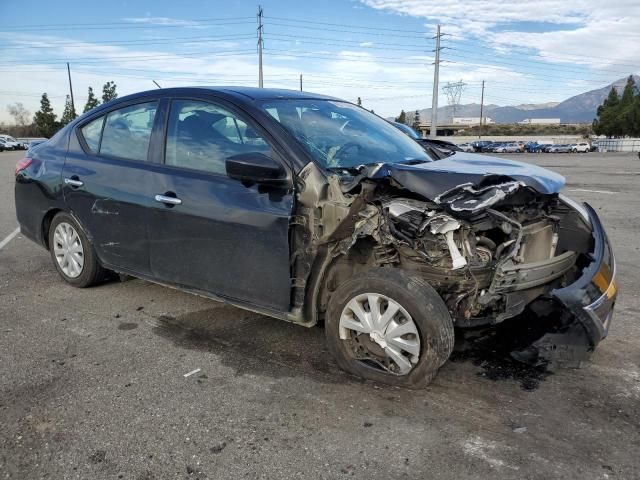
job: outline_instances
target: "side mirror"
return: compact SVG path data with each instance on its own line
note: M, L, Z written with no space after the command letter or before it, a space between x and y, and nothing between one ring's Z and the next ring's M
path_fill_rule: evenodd
M286 172L282 165L270 157L258 152L250 152L236 155L226 158L226 171L228 176L236 180L261 184L278 185L286 183Z

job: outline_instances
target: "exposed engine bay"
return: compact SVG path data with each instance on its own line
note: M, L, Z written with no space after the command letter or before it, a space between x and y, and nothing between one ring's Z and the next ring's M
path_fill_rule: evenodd
M549 293L573 284L590 261L589 254L593 246L591 229L582 212L567 203L556 193L542 193L520 180L499 175L487 175L479 182L467 182L439 191L432 199L408 189L392 175L379 176L380 167L364 167L358 171L342 171L325 177L315 165L309 164L301 173L301 183L298 197L300 208L295 223L296 244L305 246L294 253L294 306L309 306L303 317L308 322L322 321L325 307L333 289L356 271L374 266L385 266L411 270L427 280L444 300L457 328L496 324L520 314L535 303L549 315L556 315L563 326L571 322ZM586 356L572 351L565 355L567 361ZM586 340L585 351L592 348ZM306 295L314 297L305 302Z

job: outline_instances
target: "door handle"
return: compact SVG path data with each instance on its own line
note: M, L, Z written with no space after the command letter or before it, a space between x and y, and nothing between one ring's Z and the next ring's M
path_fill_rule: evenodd
M73 187L80 187L84 185L84 182L79 180L76 176L75 178L71 177L73 178L64 178L64 183Z
M158 202L170 205L180 205L182 204L182 200L176 197L159 194L155 196L155 200Z

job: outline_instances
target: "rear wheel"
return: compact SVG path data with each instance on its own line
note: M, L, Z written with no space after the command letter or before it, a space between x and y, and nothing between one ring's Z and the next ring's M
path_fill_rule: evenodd
M63 279L70 284L80 288L91 286L104 278L105 271L98 262L93 248L82 229L71 215L61 212L54 217L51 223L49 231L49 248L55 268Z
M439 367L445 363L453 349L454 332L452 320L444 303L436 291L422 279L398 269L388 268L375 268L353 277L336 289L329 301L325 329L329 349L342 369L367 379L394 385L417 388L426 386L435 376Z

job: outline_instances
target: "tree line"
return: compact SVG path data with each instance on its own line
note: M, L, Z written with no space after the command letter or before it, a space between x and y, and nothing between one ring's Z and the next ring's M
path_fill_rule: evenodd
M7 110L14 119L16 125L15 132L10 132L17 136L35 136L37 135L49 138L55 134L60 129L72 121L78 116L69 95L66 96L65 104L63 112L59 121L52 107L47 93L43 93L40 102L40 110L37 111L32 118L29 111L24 108L23 104L19 102L8 106ZM112 80L103 85L102 94L102 103L106 103L118 97L117 90L117 85ZM97 98L92 87L88 87L88 94L87 101L83 109L84 114L101 104L101 101Z
M625 86L621 98L614 86L603 104L598 107L597 112L597 117L593 122L593 131L598 135L605 135L608 137L626 137L624 136L636 137L640 137L640 92L637 87L633 76L629 76Z

